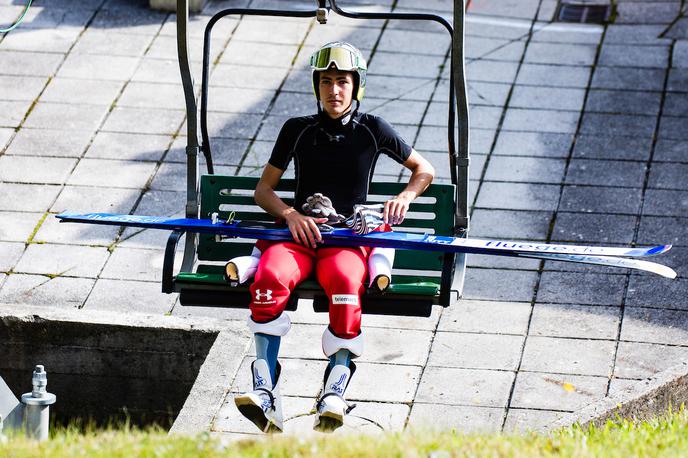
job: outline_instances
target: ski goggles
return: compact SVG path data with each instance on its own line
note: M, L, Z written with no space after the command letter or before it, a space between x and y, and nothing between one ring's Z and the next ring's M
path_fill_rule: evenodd
M327 70L334 62L334 64L338 70L349 71L353 71L361 69L365 70L365 65L360 57L348 49L340 47L331 47L322 49L313 54L310 59L310 66L317 71L322 71Z

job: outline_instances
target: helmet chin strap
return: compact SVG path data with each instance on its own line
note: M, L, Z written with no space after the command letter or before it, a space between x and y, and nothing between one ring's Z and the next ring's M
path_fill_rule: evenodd
M358 111L360 106L360 102L356 99L356 107L352 110L353 103L349 106L344 114L337 118L333 118L327 113L323 109L320 101L318 100L317 104L318 114L322 116L326 116L328 118L332 121L337 122L344 126L348 125L351 120L355 115Z

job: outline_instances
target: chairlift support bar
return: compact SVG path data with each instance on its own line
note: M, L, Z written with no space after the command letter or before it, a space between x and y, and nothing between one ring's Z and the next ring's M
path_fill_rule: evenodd
M334 12L344 17L360 19L427 20L439 23L449 32L452 42L451 48L448 123L448 146L451 180L456 186L455 235L465 236L469 228L468 204L469 128L469 119L464 60L464 34L465 0L454 0L454 22L456 29L444 18L438 15L422 13L384 13L347 11L339 7L336 0L316 0L318 8L314 10L287 10L232 8L220 11L211 18L205 29L204 38L200 120L202 140L200 147L198 142L197 119L198 108L190 69L188 53L188 0L177 0L177 35L179 63L186 103L187 121L187 196L186 217L198 218L199 199L198 152L202 151L206 159L208 173L213 174L214 170L207 124L207 107L210 61L210 37L214 24L223 17L234 15L316 18L322 20L324 10ZM446 296L443 302L447 302L451 289L462 291L466 264L465 254L445 254L441 291ZM197 234L187 234L182 269L190 271L193 267L197 242ZM455 143L456 116L457 108L459 137L458 150Z

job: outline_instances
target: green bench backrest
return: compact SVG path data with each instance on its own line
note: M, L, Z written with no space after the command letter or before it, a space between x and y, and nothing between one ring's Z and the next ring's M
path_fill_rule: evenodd
M202 175L201 180L201 218L208 218L216 211L221 219L227 219L232 211L236 212L233 218L241 220L271 221L275 219L258 207L253 198L253 192L258 181L258 177L239 177L219 175ZM451 235L454 222L454 184L433 184L412 204L405 220L398 230L431 233L439 235ZM200 234L198 252L198 259L202 261L226 261L234 257L250 253L253 241L229 239L218 241L213 234ZM437 278L442 269L442 254L437 252L402 250L397 250L395 258L394 268L415 271L431 271L416 273L420 281L430 277ZM383 202L403 190L405 183L373 182L370 187L368 204ZM293 179L281 179L276 190L287 204L292 205L292 198L295 184Z

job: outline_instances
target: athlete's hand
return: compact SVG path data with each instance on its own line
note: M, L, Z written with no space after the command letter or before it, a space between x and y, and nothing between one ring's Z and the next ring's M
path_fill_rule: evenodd
M409 208L410 204L413 200L413 196L408 193L402 192L401 194L385 202L384 206L383 217L384 222L391 225L396 225L402 223Z
M322 237L317 225L318 224L326 223L329 218L316 218L304 215L293 209L292 209L284 215L283 215L293 238L296 242L315 249L318 242L322 242Z

